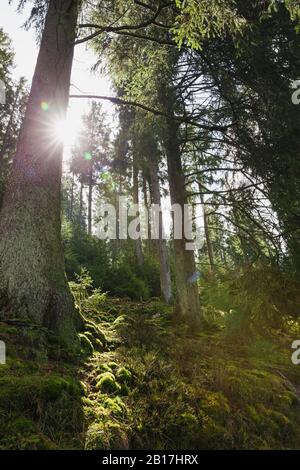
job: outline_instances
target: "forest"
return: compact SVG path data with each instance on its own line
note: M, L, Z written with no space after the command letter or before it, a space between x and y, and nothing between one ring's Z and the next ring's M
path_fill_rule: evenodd
M9 34L5 15L0 17L0 450L188 451L193 450L300 450L300 0L32 0L1 0L22 24L22 34L33 34L38 58L30 76L18 76L18 51L22 49L19 33ZM83 57L93 57L88 66L98 92L75 81L79 47ZM34 52L23 45L23 55L29 60Z

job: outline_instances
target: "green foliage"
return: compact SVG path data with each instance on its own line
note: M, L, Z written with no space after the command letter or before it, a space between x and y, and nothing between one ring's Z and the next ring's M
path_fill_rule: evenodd
M175 25L172 30L180 48L185 41L192 48L198 50L202 48L203 41L207 38L213 38L220 35L224 35L228 32L235 35L242 32L248 26L245 18L238 13L235 0L205 0L200 2L196 0L175 0L176 5L179 9L181 14L177 16Z
M202 278L200 284L203 307L203 316L207 325L224 329L229 332L240 330L241 333L254 334L268 335L277 330L290 330L291 324L299 319L299 281L296 277L276 266L264 263L257 263L252 266L242 266L239 271L228 272L224 274L219 274L213 277L209 276Z
M76 280L75 274L80 275L82 269L88 270L93 280L95 287L106 291L105 281L109 278L110 268L110 254L105 242L94 237L90 237L82 227L76 223L73 224L65 221L62 227L62 232L63 244L65 253L66 269L67 276L69 280Z
M214 276L201 277L200 284L201 297L203 300L204 305L212 306L216 309L223 311L228 311L234 307L232 299L232 294L231 290L230 277L225 275L218 275Z
M143 299L147 299L149 296L149 289L143 280L138 277L132 270L128 264L122 263L120 265L116 266L114 270L112 271L108 286L110 287L109 291L118 296L123 297L129 297L136 300Z
M70 286L77 304L79 308L92 308L96 306L98 301L102 302L106 295L101 292L107 292L111 295L128 297L135 300L146 299L152 296L160 296L160 290L159 267L156 260L150 257L146 256L142 272L136 265L136 262L132 255L131 249L121 254L120 258L117 262L113 263L109 246L102 241L94 237L89 237L82 228L65 221L63 224L63 229L62 234L65 251L66 269L67 275L70 281ZM93 297L90 296L93 284L95 287ZM89 294L88 301L86 295Z
M238 40L244 35L247 37L247 34L253 27L249 18L252 12L256 10L261 21L268 19L284 5L289 13L292 20L296 22L296 30L299 31L300 10L298 0L272 0L255 5L249 1L248 2L236 0L205 0L200 2L197 0L175 0L175 3L180 12L172 29L175 38L180 48L185 42L190 47L196 50L201 50L207 39L229 35Z
M232 282L232 292L235 304L245 319L261 330L269 331L269 327L284 330L289 320L299 318L300 292L298 279L276 267L260 264L252 268L245 269L243 273Z
M75 276L76 278L76 282L72 281L69 283L71 291L74 297L76 305L81 312L83 312L98 308L105 300L106 294L102 292L99 288L93 290L93 281L86 268L82 268L80 274Z

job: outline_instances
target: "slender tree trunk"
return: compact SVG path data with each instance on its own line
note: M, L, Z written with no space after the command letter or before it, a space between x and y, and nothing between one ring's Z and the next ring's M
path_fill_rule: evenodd
M199 295L197 283L197 275L194 254L192 251L186 250L186 240L184 234L184 229L182 226L182 239L174 239L176 284L177 294L176 302L178 317L190 327L200 328L201 318L201 313ZM160 95L165 110L168 117L165 120L164 139L164 143L167 159L171 204L179 204L184 215L184 206L187 202L187 197L185 187L185 182L182 167L180 148L178 137L178 125L173 117L174 113L172 96L168 96L166 89L162 85Z
M112 241L112 262L113 266L115 266L118 256L118 254L121 248L120 231L120 212L119 207L120 197L122 194L123 189L122 188L122 178L119 174L118 189L115 193L115 198L116 220L116 239Z
M84 225L83 222L83 183L81 179L80 183L80 187L79 204L79 224L83 226Z
M209 225L208 221L208 217L206 209L204 202L204 197L202 193L201 192L203 189L200 183L199 184L199 188L201 204L202 205L203 217L205 236L206 243L208 256L209 260L210 270L212 274L215 272L215 267L214 256L213 247L211 241Z
M133 170L133 200L134 204L139 205L139 193L138 174L138 170L135 164L134 163ZM140 236L135 242L136 253L138 264L139 267L142 268L144 263L144 260L142 246L142 241Z
M168 260L166 241L163 237L164 230L162 214L160 214L158 247L160 267L160 277L161 291L166 303L170 303L172 299L172 291L171 278ZM155 155L153 155L149 162L150 168L151 187L153 203L160 207L161 205L161 200L159 183L159 179L158 177L159 171L157 159Z
M71 190L70 207L70 220L73 220L74 201L74 194L75 180L75 176L73 171L72 173L72 177Z
M70 345L75 344L75 312L72 298L65 275L64 258L61 241L61 179L63 146L53 140L52 127L57 120L65 116L68 100L79 0L50 0L29 99L16 153L4 198L0 220L0 314L2 318L20 318L27 319L52 330Z
M93 168L91 163L89 173L88 196L88 233L91 237L92 233L92 204L93 184Z
M145 170L143 171L142 180L142 187L144 202L145 207L147 210L147 224L148 234L152 233L151 232L151 227L149 209L149 203L147 187L147 179L145 174ZM147 250L149 256L151 249L151 244L150 235L147 240Z

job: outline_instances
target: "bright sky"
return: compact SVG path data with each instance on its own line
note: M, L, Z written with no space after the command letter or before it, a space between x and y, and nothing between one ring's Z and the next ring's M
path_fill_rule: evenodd
M15 54L15 63L14 78L17 79L23 76L31 83L38 52L38 48L36 42L36 37L34 29L26 31L22 26L29 16L32 6L32 1L28 0L28 3L22 15L16 12L17 0L16 0L10 6L7 0L0 0L1 6L0 26L11 38ZM71 83L84 92L97 95L112 95L109 81L105 78L91 72L91 67L96 63L96 58L92 51L87 50L87 46L83 44L76 46ZM65 147L66 153L69 153L70 148L75 139L81 124L81 116L88 110L88 100L77 99L70 102L66 124L61 129L61 133L65 134ZM103 102L103 108L110 116L113 112L113 106L107 102ZM71 88L71 92L77 94L81 94L76 88Z

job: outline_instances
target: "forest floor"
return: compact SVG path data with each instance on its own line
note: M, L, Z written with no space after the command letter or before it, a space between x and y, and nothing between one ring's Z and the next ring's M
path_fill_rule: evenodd
M47 361L37 343L39 335L33 328L26 345L21 348L15 336L21 326L0 324L1 338L7 343L8 357L7 364L0 367L0 449L190 449L300 449L300 375L297 367L291 363L290 339L282 335L275 338L248 338L237 332L228 332L208 324L200 334L192 336L171 322L172 310L157 300L146 302L132 302L128 300L107 298L100 307L86 313L86 332L81 334L82 354L75 358L69 355L53 339Z

